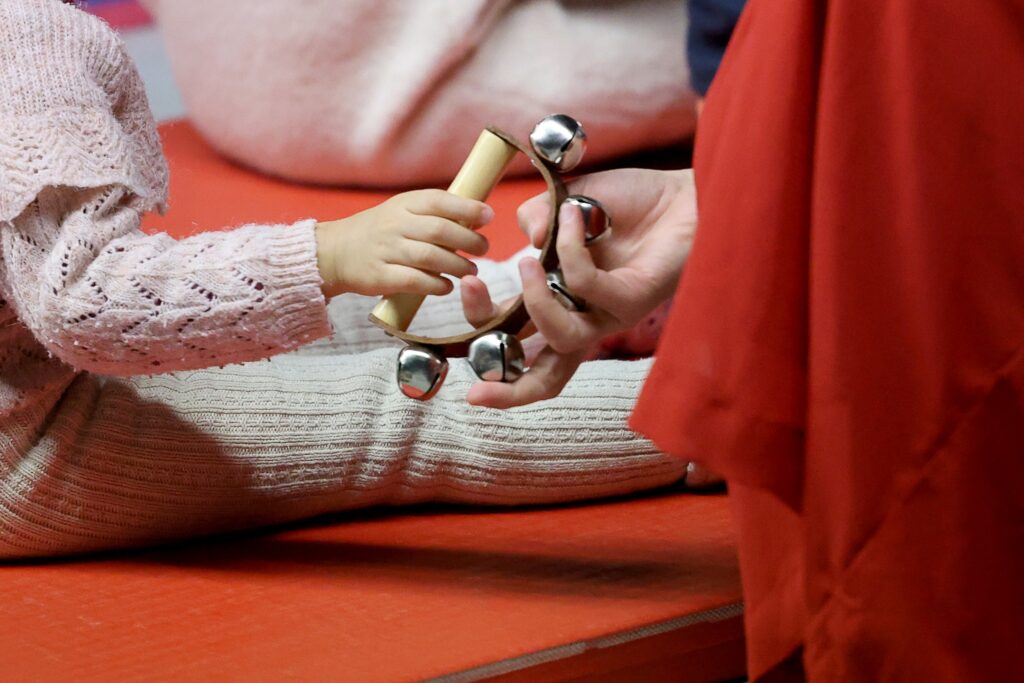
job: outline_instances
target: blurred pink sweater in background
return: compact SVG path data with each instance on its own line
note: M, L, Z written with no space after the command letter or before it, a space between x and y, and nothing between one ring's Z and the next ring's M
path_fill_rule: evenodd
M492 124L524 137L536 121L552 112L566 112L582 120L590 135L589 163L682 141L693 134L695 94L690 90L685 55L686 11L679 0L419 0L413 2L394 0L263 0L245 5L194 0L142 0L158 21L191 119L218 150L247 166L292 180L353 186L403 187L448 182L482 128Z

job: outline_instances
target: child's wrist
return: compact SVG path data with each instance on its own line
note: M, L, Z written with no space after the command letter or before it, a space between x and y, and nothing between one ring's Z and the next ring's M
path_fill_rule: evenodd
M328 298L341 294L341 288L337 278L336 251L333 247L335 238L332 222L317 222L314 229L316 248L317 267L321 278L321 292Z

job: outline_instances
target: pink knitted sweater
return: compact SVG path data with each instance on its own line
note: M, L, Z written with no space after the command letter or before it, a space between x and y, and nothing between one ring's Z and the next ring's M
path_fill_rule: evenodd
M6 448L30 438L79 370L121 375L145 374L252 360L283 352L331 332L317 269L312 219L290 226L247 226L230 232L202 234L179 242L165 235L144 235L139 229L141 211L164 206L168 172L140 80L117 35L101 22L57 0L0 0L0 416L0 440Z

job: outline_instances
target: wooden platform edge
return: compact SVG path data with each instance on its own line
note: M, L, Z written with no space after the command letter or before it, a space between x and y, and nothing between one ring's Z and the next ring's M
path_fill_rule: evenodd
M745 644L742 621L743 603L735 603L631 630L589 640L563 645L431 679L427 683L474 683L478 681L493 683L606 683L626 681L693 683L709 683L742 678L745 673Z

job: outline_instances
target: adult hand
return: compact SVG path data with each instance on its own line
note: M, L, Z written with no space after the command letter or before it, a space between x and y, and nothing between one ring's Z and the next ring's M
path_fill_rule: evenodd
M570 184L570 193L588 195L601 201L613 222L613 233L586 246L580 212L571 206L560 207L560 228L556 246L567 288L588 303L585 312L571 312L562 307L550 293L542 266L535 258L525 258L519 263L525 305L546 343L527 373L514 383L481 382L470 389L467 399L471 404L497 408L517 406L556 396L570 379L580 363L602 337L631 327L673 293L696 231L696 198L692 172L625 169L585 176ZM520 223L536 247L542 245L550 205L541 195L526 202L519 210ZM486 309L486 290L474 285L463 291L463 303L468 315Z

